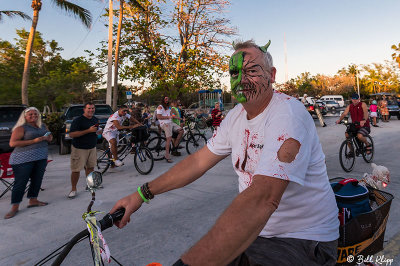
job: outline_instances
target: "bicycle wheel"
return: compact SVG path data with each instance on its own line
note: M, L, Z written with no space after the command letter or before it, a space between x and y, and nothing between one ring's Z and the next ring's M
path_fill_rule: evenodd
M126 138L121 138L118 143L117 150L118 154L121 154L126 148L128 144L128 142ZM103 139L103 141L101 145L100 144L100 148L104 151L108 149L109 149L109 142L105 139Z
M186 143L186 150L188 154L192 154L199 150L204 146L206 145L207 141L206 137L204 135L200 134L193 134L188 140Z
M201 129L206 129L207 127L207 125L204 119L205 118L200 118L196 123L198 128Z
M107 171L110 166L111 154L110 150L108 149L104 151L98 150L97 154L99 154L99 156L97 158L97 164L96 166L98 171L102 173L103 174Z
M369 154L366 153L366 147L364 143L363 144L363 149L362 156L365 162L370 163L372 161L374 154L374 143L372 137L368 135L367 138L366 136L368 142L370 143L371 147L371 153Z
M155 161L158 161L164 159L165 155L165 145L166 139L163 137L156 137L151 139L150 139L148 143L147 142L147 147L151 152Z
M136 152L135 156L134 157L134 163L135 167L139 173L145 175L149 174L152 170L153 169L154 161L151 151L148 148L144 147L139 147Z
M348 142L352 140L346 140L344 141L343 141L340 147L339 154L339 158L340 164L344 171L349 172L351 172L354 166L355 162L355 156L354 147L353 143L350 142L350 144L353 148L353 152L352 153L348 145Z

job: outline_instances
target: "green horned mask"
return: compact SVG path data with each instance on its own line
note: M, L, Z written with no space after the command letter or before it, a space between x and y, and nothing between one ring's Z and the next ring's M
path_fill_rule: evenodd
M243 87L241 84L242 77L243 71L244 53L243 51L239 51L239 52L235 54L230 58L229 65L229 72L231 77L230 79L232 95L234 96L239 103L243 103L247 101L247 100L246 96L242 93ZM266 53L271 41L270 41L264 46L258 48L264 53Z

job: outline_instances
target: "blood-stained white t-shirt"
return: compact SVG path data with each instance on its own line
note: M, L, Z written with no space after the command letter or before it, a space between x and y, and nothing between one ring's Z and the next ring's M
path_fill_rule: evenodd
M121 126L122 124L126 119L130 119L131 116L128 114L123 115L125 116L119 116L118 111L117 111L109 117L106 123L106 125L103 131L103 133L112 132L118 131L118 130L113 123L113 121L118 121Z
M263 237L282 237L304 239L319 241L331 241L339 238L339 221L337 215L338 211L334 195L328 180L325 162L325 158L313 120L302 103L296 99L275 91L270 102L265 110L255 118L248 120L246 112L241 103L231 110L208 142L207 146L212 153L219 155L231 155L233 166L239 177L239 193L250 186L255 175L263 175L290 181L283 195L277 210L272 214L265 227L259 234ZM298 153L293 162L289 163L281 162L278 158L277 153L284 141L291 138L297 140L301 145Z
M157 114L159 114L163 116L171 116L171 110L169 107L166 111L162 105L159 105L156 110ZM157 121L159 121L161 126L163 126L163 125L172 123L172 119L160 119Z

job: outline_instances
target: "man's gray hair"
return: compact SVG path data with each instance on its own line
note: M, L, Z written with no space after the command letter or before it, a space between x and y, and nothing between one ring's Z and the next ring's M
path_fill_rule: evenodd
M265 53L261 51L259 46L253 41L255 40L250 40L244 41L244 42L239 40L233 43L233 47L235 51L242 49L251 48L255 48L259 50L264 55L264 59L267 67L269 71L273 66L273 60L271 55L268 51Z

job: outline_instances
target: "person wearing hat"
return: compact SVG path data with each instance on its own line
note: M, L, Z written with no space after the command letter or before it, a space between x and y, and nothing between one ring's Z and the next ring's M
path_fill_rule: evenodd
M336 122L338 125L349 112L351 117L352 123L358 122L359 123L356 127L357 133L357 138L361 141L366 145L366 153L370 155L372 147L371 144L367 141L366 137L370 132L370 128L368 110L367 105L363 102L361 102L358 94L354 93L351 97L352 104L348 105L345 110L340 117ZM354 151L351 150L349 156L354 156ZM345 135L348 140L349 134L346 130ZM352 146L349 148L352 149Z
M378 110L377 101L375 100L373 100L369 108L370 110L370 115L373 119L373 125L374 127L378 127L377 122L377 108Z

